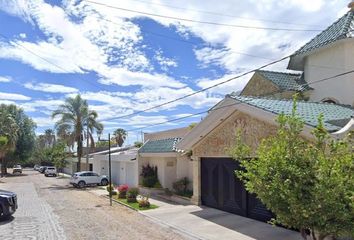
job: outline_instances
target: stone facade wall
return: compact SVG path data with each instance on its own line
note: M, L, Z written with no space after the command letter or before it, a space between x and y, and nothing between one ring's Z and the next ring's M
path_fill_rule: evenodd
M275 92L279 91L279 88L277 87L272 83L268 80L267 80L262 76L259 73L255 73L249 81L241 93L242 96L260 96L269 94Z
M242 136L245 143L252 147L254 151L261 141L263 139L268 136L276 134L277 127L273 125L268 124L257 119L253 118L248 115L241 112L236 112L225 121L210 133L196 145L193 149L193 155L199 157L217 157L228 156L228 151L233 145L235 141L236 129L241 129Z

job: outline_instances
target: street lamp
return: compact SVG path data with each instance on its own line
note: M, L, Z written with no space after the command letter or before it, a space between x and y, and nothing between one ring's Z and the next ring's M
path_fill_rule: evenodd
M109 190L110 206L112 206L112 192L111 185L112 187L111 175L112 177L111 170L111 149L110 132L108 135L108 140L102 139L100 137L101 134L100 133L98 137L99 141L108 141L109 147L109 185L110 183L109 187Z

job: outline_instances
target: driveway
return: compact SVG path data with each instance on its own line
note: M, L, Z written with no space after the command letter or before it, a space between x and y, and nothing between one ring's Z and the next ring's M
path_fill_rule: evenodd
M178 229L191 237L198 239L220 240L225 239L250 240L302 240L301 236L298 232L292 231L279 227L275 227L271 225L261 222L211 208L192 205L177 205L156 200L152 201L161 207L157 209L140 212L143 214L151 218L156 221Z

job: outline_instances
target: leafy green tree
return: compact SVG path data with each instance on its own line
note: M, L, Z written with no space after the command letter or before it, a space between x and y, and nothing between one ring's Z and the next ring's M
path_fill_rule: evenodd
M119 128L115 130L113 134L116 142L119 147L121 147L124 143L126 139L128 134L127 131L121 128Z
M8 164L12 162L20 162L24 163L30 158L33 152L33 148L35 141L35 135L34 131L36 127L35 123L24 113L22 109L14 105L8 105L2 104L0 107L0 136L7 136L8 142L5 149L3 146L2 160L2 173L6 175L6 169Z
M88 123L89 131L89 136L85 136L91 138L91 143L93 143L93 139L92 134L96 131L102 132L104 126L98 122L97 119L98 115L95 111L89 110L88 104L86 100L82 99L80 95L75 96L77 97L72 98L70 97L65 100L64 104L60 105L59 108L52 113L52 117L60 116L60 120L56 122L56 129L66 130L68 134L73 136L74 141L77 143L78 169L80 171L81 164L81 160L83 153L83 141L85 133L85 128Z
M323 125L323 119L320 115L318 127L313 132L314 142L306 140L300 136L304 124L296 114L296 100L290 116L282 115L278 116L279 129L275 135L264 139L256 151L256 158L250 158L252 154L251 148L242 141L243 136L239 132L235 145L229 152L235 159L239 160L244 170L236 172L237 176L245 183L246 188L249 192L257 194L258 198L276 215L274 222L293 228L300 229L302 233L310 233L313 239L323 240L326 236L332 237L345 236L354 236L354 160L352 138L337 140L330 138Z

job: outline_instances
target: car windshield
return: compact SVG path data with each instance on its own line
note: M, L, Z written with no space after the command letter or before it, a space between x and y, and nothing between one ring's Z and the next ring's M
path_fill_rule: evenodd
M14 165L14 168L21 168L21 165Z

